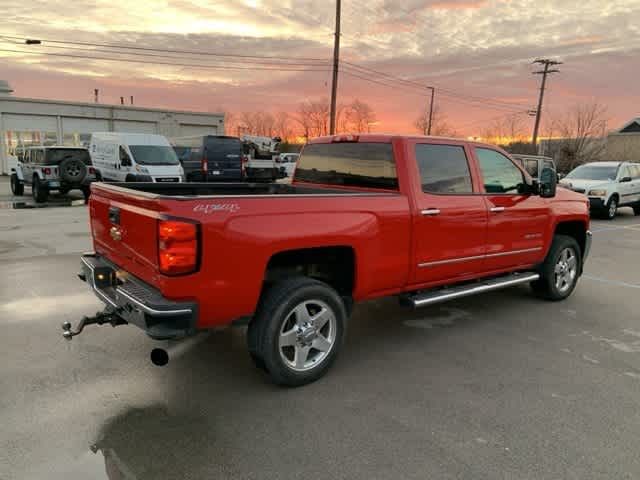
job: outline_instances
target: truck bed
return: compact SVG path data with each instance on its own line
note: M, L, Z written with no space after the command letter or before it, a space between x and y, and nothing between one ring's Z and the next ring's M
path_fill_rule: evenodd
M113 190L134 194L132 190L149 198L156 198L167 197L193 199L193 197L240 196L299 195L351 195L365 196L376 195L393 195L393 192L365 191L360 189L338 188L329 188L273 183L221 183L207 182L197 183L193 182L179 183L154 183L150 182L140 183L131 182L127 183L122 182L106 183Z

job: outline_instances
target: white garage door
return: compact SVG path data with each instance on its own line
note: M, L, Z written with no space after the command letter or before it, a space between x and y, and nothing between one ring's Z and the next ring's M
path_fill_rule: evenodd
M5 114L3 115L4 127L6 131L30 131L53 132L57 132L57 118L53 116L29 115Z
M180 124L180 130L179 137L191 136L210 135L217 135L217 126L208 126L198 125Z
M131 133L139 133L156 134L156 123L154 122L128 121L122 120L115 120L114 123L114 132Z
M82 133L105 132L109 131L109 124L107 120L88 119L78 118L70 118L62 117L62 124L63 134L76 133Z

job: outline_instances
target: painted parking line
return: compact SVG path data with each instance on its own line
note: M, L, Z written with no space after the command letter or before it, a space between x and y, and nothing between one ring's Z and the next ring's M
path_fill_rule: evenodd
M592 232L595 233L608 231L621 230L625 229L628 230L636 230L637 227L640 227L640 224L634 224L630 225L620 226L607 227L592 229Z
M589 280L608 284L625 287L629 288L640 289L640 285L619 281L607 279L586 274L583 274L582 277Z

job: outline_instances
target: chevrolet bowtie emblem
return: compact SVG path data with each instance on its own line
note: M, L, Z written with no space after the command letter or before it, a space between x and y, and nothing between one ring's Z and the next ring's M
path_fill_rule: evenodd
M116 226L112 226L110 230L110 235L112 239L116 241L120 241L122 238L122 229Z

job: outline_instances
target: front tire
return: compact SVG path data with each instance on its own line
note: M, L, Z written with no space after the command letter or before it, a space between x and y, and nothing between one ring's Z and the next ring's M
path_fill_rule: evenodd
M345 337L347 313L342 299L335 290L325 283L306 277L296 277L276 284L266 292L262 299L249 331L250 350L254 359L259 366L265 366L275 384L293 387L304 385L321 378L335 361Z
M22 196L24 193L24 185L19 179L15 173L11 174L10 181L12 194L16 196Z
M40 182L38 178L34 175L32 186L32 194L34 199L36 203L43 203L47 201L49 193L47 186L43 186Z
M571 295L578 281L582 259L582 255L581 250L576 240L572 237L564 235L556 235L553 240L551 247L543 264L540 269L541 278L531 284L533 291L539 296L551 301L556 301L563 300Z
M613 220L615 217L617 212L618 204L618 199L616 196L612 196L606 206L604 213L605 218L609 220Z

